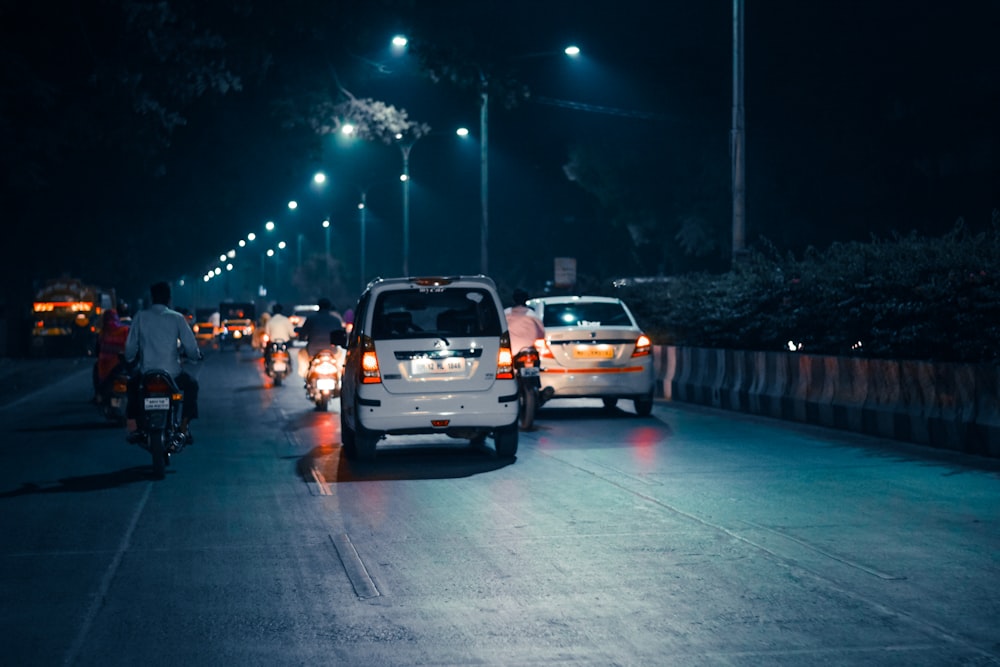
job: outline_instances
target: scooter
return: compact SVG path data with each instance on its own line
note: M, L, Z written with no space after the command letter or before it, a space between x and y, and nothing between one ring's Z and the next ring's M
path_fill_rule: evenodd
M272 380L275 386L281 386L285 377L289 374L291 368L288 348L288 344L284 341L266 341L264 358L265 372Z
M519 411L518 416L519 425L522 430L530 430L533 425L536 410L541 406L540 355L534 347L526 347L518 352L514 357L514 370L518 388Z
M165 467L170 464L170 456L183 450L187 443L187 436L180 428L184 395L170 374L162 370L151 370L144 373L140 379L138 393L141 409L136 435L130 441L147 450L151 454L154 479L162 479L165 474Z
M333 349L326 348L319 351L310 361L306 377L306 390L307 398L316 405L316 410L327 411L329 400L340 396L341 388L341 366L339 358Z

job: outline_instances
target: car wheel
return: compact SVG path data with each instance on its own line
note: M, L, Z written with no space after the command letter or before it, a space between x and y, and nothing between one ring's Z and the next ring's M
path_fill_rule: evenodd
M355 433L347 424L344 416L342 412L340 417L341 429L341 442L344 455L349 459L353 459L357 458L356 440Z
M649 395L639 398L634 399L634 406L636 414L641 417L648 416L651 412L653 404L653 396L651 392Z
M516 454L518 448L519 432L518 424L516 421L513 425L497 428L494 433L494 440L496 453L499 458L513 458Z
M362 461L373 461L375 457L375 453L377 444L381 437L378 433L366 429L358 424L355 434L355 447L357 454L357 458Z

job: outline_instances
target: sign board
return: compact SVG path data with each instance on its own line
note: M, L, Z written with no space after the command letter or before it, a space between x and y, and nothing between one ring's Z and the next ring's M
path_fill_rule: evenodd
M574 286L576 282L576 258L558 257L554 259L554 286L561 288L566 288Z

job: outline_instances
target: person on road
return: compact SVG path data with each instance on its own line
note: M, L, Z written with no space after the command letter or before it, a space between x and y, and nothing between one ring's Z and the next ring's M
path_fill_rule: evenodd
M310 360L318 351L331 347L330 338L331 332L344 328L344 323L341 317L334 308L330 300L324 297L318 300L318 311L308 317L299 330L299 337L307 343L305 347L299 349L299 356L298 373L304 380L307 376Z
M527 303L530 297L528 293L522 289L515 289L513 295L514 305L504 310L506 316L511 345L512 354L516 356L520 351L526 348L534 348L536 340L545 338L544 324L535 312ZM543 404L553 396L555 390L551 387L543 387L539 395L539 406Z
M129 398L127 406L127 419L128 437L130 441L138 441L141 437L137 430L137 420L141 413L139 405L139 383L143 372L158 369L166 371L172 376L184 395L180 431L185 434L188 445L194 442L189 430L189 422L198 417L198 384L195 378L184 371L181 365L178 343L188 359L201 360L202 355L192 330L183 314L170 308L171 292L169 283L159 282L150 287L152 306L137 313L133 318L125 346L125 357L128 364L138 364L140 372L133 376L129 383Z
M121 363L130 326L121 322L118 311L114 309L109 309L103 312L102 329L98 337L97 348L97 359L94 365L93 374L93 381L95 397L95 402L99 402L102 395L106 393L117 368Z
M529 297L528 293L522 289L516 289L513 294L514 305L504 310L506 316L511 343L512 353L516 355L522 349L534 346L535 341L545 337L544 327L541 320L532 308L527 305Z
M264 326L264 332L269 342L283 342L290 343L295 335L294 326L289 318L283 314L283 305L276 302L272 308L272 313ZM270 349L269 343L265 348L265 362L269 361Z

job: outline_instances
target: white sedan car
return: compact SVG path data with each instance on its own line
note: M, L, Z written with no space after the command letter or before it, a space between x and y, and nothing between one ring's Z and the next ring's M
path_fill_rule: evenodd
M614 407L619 399L632 399L637 415L644 416L650 414L653 403L655 377L651 340L643 332L625 303L617 298L594 296L561 296L531 299L528 303L541 318L545 328L545 343L539 343L541 358L541 383L543 388L552 387L552 398L601 398L607 407Z

